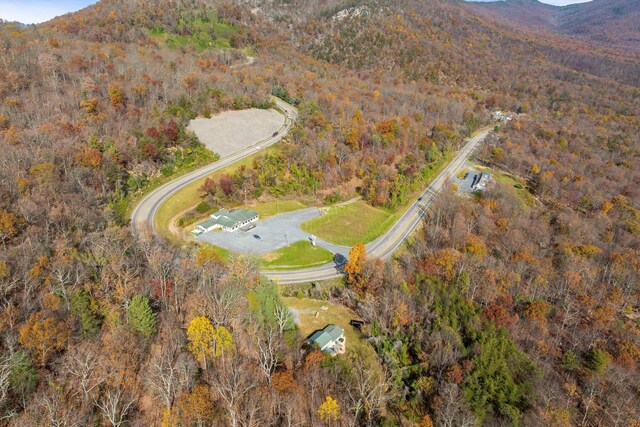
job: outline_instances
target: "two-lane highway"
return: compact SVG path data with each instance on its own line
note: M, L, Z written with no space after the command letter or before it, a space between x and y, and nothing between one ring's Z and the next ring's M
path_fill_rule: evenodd
M132 232L137 235L155 234L154 218L160 206L175 193L191 183L272 145L286 136L298 117L297 109L284 101L277 99L276 104L285 114L285 123L276 136L269 138L243 150L204 167L184 175L156 189L145 197L134 210L131 221ZM469 140L454 159L450 162L418 199L391 227L384 235L366 245L368 255L386 259L394 253L418 225L433 202L449 181L460 170L476 148L491 131L485 130ZM262 274L283 284L288 284L330 279L342 276L332 263L320 267L290 271L261 271Z
M445 188L451 177L454 177L463 166L476 148L486 137L490 131L485 130L469 140L456 156L436 178L417 200L384 235L366 245L368 256L386 259L393 254L420 223L429 208L440 192ZM267 271L261 272L266 276L277 281L281 284L289 284L320 280L326 280L342 276L334 264L328 264L324 266L309 269L290 271Z
M146 196L137 206L132 214L131 223L132 232L136 235L145 235L149 233L155 234L154 218L160 206L170 197L178 191L195 181L209 175L246 157L265 149L279 141L286 136L297 119L298 113L297 108L277 98L275 104L285 115L285 121L283 127L279 130L277 135L259 142L239 152L221 159L211 164L181 176L159 187Z

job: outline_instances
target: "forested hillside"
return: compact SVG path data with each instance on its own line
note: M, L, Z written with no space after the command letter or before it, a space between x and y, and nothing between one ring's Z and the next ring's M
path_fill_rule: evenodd
M640 9L636 0L597 0L560 7L550 5L534 0L508 0L504 1L481 2L475 3L478 10L515 24L519 27L543 29L590 40L604 46L611 45L636 51L640 50Z
M140 425L193 426L368 425L401 426L504 425L638 425L640 402L640 78L638 54L561 35L524 31L479 15L475 6L446 0L218 2L199 0L103 0L91 7L32 28L0 23L0 425L23 426ZM186 128L189 119L231 109L272 107L271 93L299 106L300 121L278 149L215 183L211 196L226 201L303 196L330 203L360 194L372 206L397 209L481 126L495 126L490 113L497 109L514 112L514 122L499 125L476 157L499 178L491 190L465 199L447 190L428 213L423 227L391 261L367 259L358 245L341 282L292 289L261 279L255 259L242 256L224 262L214 250L193 246L178 248L150 236L132 237L127 219L143 193L184 172L217 159ZM306 349L280 294L325 298L353 309L366 323L361 332L376 357L356 352L334 358Z

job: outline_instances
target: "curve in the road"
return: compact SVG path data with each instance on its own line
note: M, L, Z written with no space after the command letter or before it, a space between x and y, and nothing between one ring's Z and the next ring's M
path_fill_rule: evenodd
M297 119L298 113L297 108L277 98L276 104L285 114L285 123L276 137L272 137L209 165L179 177L156 189L145 197L134 210L131 221L132 232L138 236L149 232L156 234L154 223L155 214L161 205L176 192L193 182L274 144L286 136ZM398 219L385 234L366 245L367 255L385 259L394 253L418 225L435 199L449 181L462 167L476 148L491 131L485 130L469 140L456 156L435 179L423 193L421 197ZM343 276L334 263L319 267L289 271L262 271L261 273L271 279L276 280L281 284L289 284L332 279Z
M485 130L469 140L456 156L435 179L423 193L419 199L413 204L385 234L366 245L367 255L371 256L386 259L394 253L419 224L433 202L449 181L463 166L473 152L489 133L491 130ZM262 272L265 276L276 281L281 284L289 284L331 279L341 277L342 273L337 269L335 264L328 264L323 266L309 269L290 271L266 271Z
M275 102L279 109L285 113L285 122L283 126L275 137L270 137L253 145L204 167L183 175L159 187L143 198L133 211L131 219L131 226L133 234L139 236L148 233L156 234L154 219L158 209L168 198L189 184L255 153L263 150L279 141L286 136L297 119L298 112L295 107L277 98Z

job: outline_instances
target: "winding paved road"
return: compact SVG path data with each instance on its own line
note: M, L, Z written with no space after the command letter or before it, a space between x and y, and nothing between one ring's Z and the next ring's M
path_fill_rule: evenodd
M178 191L193 182L255 153L265 149L279 141L286 136L297 119L298 113L297 108L277 98L275 102L280 110L285 112L285 123L279 131L277 136L268 138L234 154L230 155L204 167L181 176L159 187L149 194L140 202L132 213L131 226L134 235L144 235L148 233L156 234L154 223L154 218L159 207L170 197Z
M366 245L367 255L386 259L392 255L419 224L433 202L449 181L463 166L473 152L491 131L485 130L469 140L457 155L437 177L418 199L385 234ZM264 271L261 273L281 284L289 284L331 279L342 276L335 264L328 264L324 266L308 269L292 271Z
M298 115L297 109L284 101L277 99L276 104L281 110L286 112L285 124L276 137L269 138L243 150L202 168L181 176L153 191L142 200L133 212L131 222L132 232L137 235L149 233L156 234L153 219L159 207L176 192L193 182L274 144L287 135ZM366 245L368 255L385 259L393 254L420 223L426 212L441 191L463 166L473 152L489 133L489 130L485 130L469 140L454 159L445 168L418 199L385 234ZM261 271L262 274L283 284L289 284L332 279L342 275L334 263L319 267L292 271Z

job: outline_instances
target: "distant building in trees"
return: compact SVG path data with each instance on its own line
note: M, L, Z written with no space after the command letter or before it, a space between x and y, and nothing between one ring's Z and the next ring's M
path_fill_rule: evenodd
M225 231L232 232L241 229L248 229L253 228L253 223L259 219L259 215L256 211L252 210L236 209L232 210L222 209L211 215L211 218L197 226L192 232L193 234L197 235L217 229L221 229Z
M512 120L512 116L509 114L499 110L492 112L492 118L496 121L498 121L507 122Z
M486 190L491 180L492 176L489 172L481 172L472 170L466 173L463 178L460 179L458 190L459 194L462 194L474 192L481 192Z

